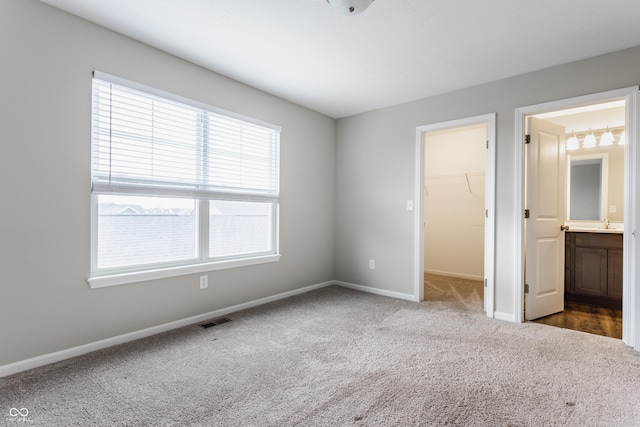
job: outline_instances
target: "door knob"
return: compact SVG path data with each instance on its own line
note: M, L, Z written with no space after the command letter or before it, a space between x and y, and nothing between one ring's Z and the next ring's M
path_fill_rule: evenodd
M569 226L561 225L560 227L561 231L566 231L570 229L570 227Z

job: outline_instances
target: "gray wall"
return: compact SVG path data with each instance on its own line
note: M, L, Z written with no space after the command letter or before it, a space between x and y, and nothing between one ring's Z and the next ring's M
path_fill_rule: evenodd
M515 220L520 221L520 212L515 212L515 197L521 197L515 186L515 144L514 137L515 108L636 85L640 82L640 47L535 72L338 120L337 137L336 270L338 280L404 294L413 294L414 256L414 214L405 210L405 200L414 198L416 126L497 112L496 265L496 311L506 315L514 315L515 267L519 260L514 259L514 238ZM367 269L367 259L376 258L376 270Z
M0 366L14 362L177 320L334 279L335 120L231 80L33 0L1 0L0 5L0 44L2 89L0 103ZM91 290L86 281L90 265L90 131L91 71L99 70L281 126L281 262L210 272L208 290L199 290L197 275Z

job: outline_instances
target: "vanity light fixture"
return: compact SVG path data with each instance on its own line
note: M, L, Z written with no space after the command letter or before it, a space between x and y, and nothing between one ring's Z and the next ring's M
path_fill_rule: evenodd
M591 129L589 129L589 134L585 136L583 143L583 148L591 148L596 147L597 143L596 139L594 135L591 131Z
M573 136L569 137L566 144L566 149L569 150L575 150L579 149L579 144L578 139L575 134L575 132L573 132Z
M566 150L569 151L583 149L591 149L600 146L624 145L626 140L625 139L624 126L615 127L611 129L607 126L606 128L598 129L594 130L590 128L586 131L575 132L572 128L571 133L565 134Z
M602 146L609 146L613 145L614 137L612 133L607 126L607 130L602 135L600 139L599 145Z

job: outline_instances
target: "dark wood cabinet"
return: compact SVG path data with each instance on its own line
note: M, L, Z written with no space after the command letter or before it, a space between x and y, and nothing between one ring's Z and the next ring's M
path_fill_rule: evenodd
M607 267L608 263L608 256L607 249L575 247L575 263L574 267L575 275L575 283L572 292L578 294L592 296L604 297L608 296L608 271Z
M565 233L565 300L601 305L606 307L621 308L622 300L622 265L623 259L622 252L623 242L621 233L602 233L572 232Z
M608 252L608 296L613 298L622 299L622 291L623 281L622 277L623 265L623 253L622 249L609 249Z

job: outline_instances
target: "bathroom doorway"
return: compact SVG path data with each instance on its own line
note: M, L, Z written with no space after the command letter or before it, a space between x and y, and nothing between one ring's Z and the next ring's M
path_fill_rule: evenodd
M562 184L564 188L563 212L557 235L561 238L560 253L557 265L563 266L560 276L564 297L557 313L541 316L535 315L525 305L525 318L541 323L622 339L622 281L623 261L625 138L625 100L617 100L582 107L560 110L532 116L548 126L560 126L564 134L561 139L563 144L565 179ZM555 188L538 188L537 190L549 195ZM527 303L536 301L529 299L531 292L525 295ZM527 182L527 192L532 190L531 183ZM528 207L532 206L531 198L527 196ZM529 159L531 145L525 154ZM531 220L525 222L525 228L531 224ZM549 222L549 215L543 220ZM546 242L553 241L546 236ZM543 289L537 289L539 296ZM527 263L532 261L528 256Z
M522 285L516 288L516 304L521 321L542 318L564 311L566 303L583 302L612 307L611 303L617 299L617 304L622 310L622 339L626 344L636 345L634 324L635 312L632 260L635 256L635 245L630 237L634 232L635 194L631 190L636 169L629 155L635 152L635 109L637 87L614 91L516 109L518 133L522 132L524 144L517 149L517 157L522 158L522 167L518 172L522 180L522 219L520 223L520 252L522 263L519 273ZM575 171L571 174L571 157L582 160L574 165L596 168L600 177L596 206L585 216L578 212L579 202L562 193L571 191L570 181L580 184L583 190L596 184L586 185L585 176ZM549 163L530 163L537 156L541 158L546 156ZM540 123L551 128L536 129ZM577 194L581 191L579 186L572 191ZM609 182L603 179L604 173Z
M480 282L483 292L479 292L485 312L493 318L494 237L495 139L495 114L469 118L419 127L417 131L416 169L418 173L416 185L416 301L424 300L425 274L470 281L471 286Z

